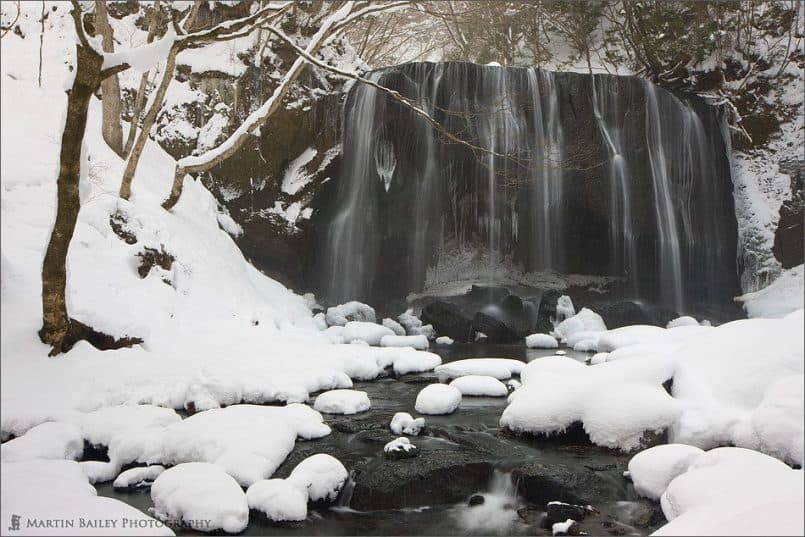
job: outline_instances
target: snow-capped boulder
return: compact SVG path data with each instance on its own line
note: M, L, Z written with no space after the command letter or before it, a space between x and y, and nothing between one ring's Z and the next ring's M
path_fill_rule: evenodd
M417 436L421 431L425 424L424 418L413 418L409 413L403 412L396 412L390 423L390 428L393 433L399 435L406 435Z
M219 466L215 464L197 462L180 464L161 473L154 482L151 488L151 497L154 504L154 515L161 520L176 522L180 521L197 531L209 532L220 529L229 533L238 533L244 530L248 524L249 506L245 494L238 483Z
M353 321L349 321L344 327L342 334L345 343L351 343L357 340L363 341L372 346L379 346L382 338L385 336L395 336L394 332L389 328L371 322Z
M562 295L557 299L556 312L556 322L559 323L566 319L570 318L576 314L575 308L572 301L570 297L566 295Z
M396 336L405 336L406 332L405 328L398 322L390 318L384 318L382 321L382 325L392 330Z
M443 414L449 414L455 411L460 404L462 395L460 391L455 387L443 384L431 384L422 389L417 396L415 404L415 410L421 414L430 414L434 415Z
M342 389L338 389L325 392L318 395L314 404L314 409L320 412L331 414L355 414L361 412L367 411L371 406L369 398L366 392L356 390Z
M375 323L376 319L375 309L365 304L355 301L351 301L344 304L328 308L325 317L326 321L329 326L344 326L351 321L357 321Z
M436 338L435 342L440 345L451 345L455 342L453 339L447 336L440 336Z
M529 348L558 348L558 341L552 335L538 333L529 335L525 339L526 346Z
M313 502L324 501L334 502L349 477L348 471L338 459L327 454L319 453L302 460L292 471L287 481L306 493L308 499Z
M449 385L456 388L461 392L462 396L474 396L503 397L507 396L509 392L505 384L499 380L491 376L473 375L468 375L454 379Z
M386 335L381 338L380 343L380 347L410 347L419 350L425 350L429 348L429 342L426 336L422 335L398 336L400 335Z
M509 379L512 375L519 374L525 364L519 360L500 358L470 358L456 361L441 365L435 368L435 373L441 378L446 379L450 379L468 375L476 375L491 376L499 380Z
M162 465L150 465L152 466L138 467L129 469L119 474L112 484L115 489L125 489L138 488L150 486L157 477L166 470Z
M628 467L629 474L634 484L635 491L640 495L653 500L659 500L672 480L688 470L691 465L704 451L699 448L682 444L668 444L654 447L643 451L634 456L629 462Z
M246 496L249 508L262 512L268 519L276 522L289 521L299 521L307 519L307 511L308 497L306 491L285 479L268 479L258 481L251 485L246 492Z
M700 324L696 319L690 316L681 316L672 320L667 323L666 328L673 328L683 326L699 326Z
M388 443L384 446L384 454L387 458L395 460L400 459L412 458L418 456L418 451L415 445L411 443L409 439L404 437L400 437Z
M603 331L607 330L606 326L601 316L587 308L582 308L578 313L564 320L557 325L552 333L559 340L564 341L576 332L583 331Z
M423 323L417 316L413 314L413 309L409 309L397 317L398 322L405 328L407 334L415 334L413 329L421 327Z
M412 327L410 331L411 335L417 335L425 337L429 340L435 339L436 335L435 330L431 324L426 324L418 327Z

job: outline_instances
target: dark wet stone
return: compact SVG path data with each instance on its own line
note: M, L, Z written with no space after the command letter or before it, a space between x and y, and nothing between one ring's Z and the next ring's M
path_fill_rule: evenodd
M545 464L537 462L531 462L515 468L512 472L512 477L517 484L518 490L530 503L545 504L552 501L559 501L567 503L587 505L600 498L619 498L626 499L626 489L623 480L607 479L604 474L590 471L582 466L573 466L561 464Z
M467 342L472 341L473 336L472 321L471 317L467 315L458 306L442 301L435 301L425 306L422 310L420 318L424 324L432 324L437 334L441 336L448 336L459 342Z
M549 502L546 508L545 526L549 528L555 523L563 522L570 518L576 521L582 520L592 511L585 506L571 504L559 502Z
M400 449L385 451L384 449L384 455L386 459L393 460L399 460L415 458L419 455L419 451L416 447L412 445L407 449Z
M483 495L477 494L475 494L470 497L468 501L468 505L470 506L474 506L481 505L485 503L485 499Z
M517 509L517 513L519 518L528 524L537 525L541 526L545 517L545 512L537 507L535 506L528 506Z
M492 463L475 453L463 449L455 451L442 449L422 453L415 465L405 460L376 459L358 463L354 468L355 485L349 507L360 510L390 509L462 502L470 493L484 488L488 483L493 473L494 468Z
M380 444L384 445L398 437L388 429L383 429L377 428L375 429L370 429L362 431L356 434L355 440L365 444Z

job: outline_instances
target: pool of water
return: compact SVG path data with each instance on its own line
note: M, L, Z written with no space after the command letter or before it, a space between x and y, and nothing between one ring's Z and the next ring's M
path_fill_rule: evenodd
M488 481L466 492L461 501L440 502L439 494L431 495L427 504L391 509L358 510L351 507L353 482L347 485L335 505L312 507L305 522L276 525L253 511L245 535L549 535L552 531L543 527L544 505L531 504L519 494L509 472L514 466L532 462L594 471L604 485L591 503L600 513L582 522L582 530L592 534L647 535L657 527L656 506L638 498L623 475L629 456L588 445L570 445L552 441L540 441L501 434L498 423L506 398L464 397L458 410L450 416L426 416L426 428L422 435L411 438L421 453L404 464L417 464L421 457L437 457L456 449L476 449L484 454L484 461L494 468ZM365 473L375 471L386 462L382 450L383 444L391 435L387 425L395 412L404 411L412 413L417 392L430 382L438 382L433 372L355 383L355 389L366 391L373 405L369 411L353 416L325 416L325 421L334 429L331 435L315 441L300 441L274 476L285 478L300 460L315 453L324 452L335 456L349 469L362 468ZM473 357L513 358L528 361L551 355L553 351L527 349L521 345L456 344L451 346L435 346L431 350L440 354L444 362ZM153 507L148 490L118 491L106 482L97 487L99 495L121 500L146 513ZM483 496L484 504L469 506L467 500L476 493ZM568 356L582 360L588 355L569 351ZM188 530L178 530L178 534L193 534Z

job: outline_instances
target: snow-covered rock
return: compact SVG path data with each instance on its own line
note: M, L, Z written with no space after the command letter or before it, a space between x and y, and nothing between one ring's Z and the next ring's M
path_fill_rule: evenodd
M326 335L331 343L336 344L341 344L345 343L343 332L345 327L336 325L337 326L331 326L324 330L325 335Z
M474 396L505 397L509 393L506 385L499 380L490 376L472 375L468 375L454 379L449 385L456 388L461 392L462 396Z
M179 521L197 531L209 532L220 529L230 533L238 533L244 530L248 524L249 506L245 494L238 483L218 465L207 463L183 463L169 469L158 476L151 487L151 497L154 504L154 514L159 520Z
M413 309L409 309L397 317L398 322L405 328L407 334L415 334L414 329L418 328L422 326L422 321L418 317L413 314Z
M390 428L393 433L399 435L406 435L417 436L421 431L425 424L425 419L420 417L415 419L408 413L404 412L396 412L390 423Z
M117 489L140 488L138 487L150 486L153 482L161 473L165 471L164 467L160 465L150 465L152 466L138 467L129 469L119 474L113 483L113 487Z
M556 312L556 322L559 323L575 315L576 313L575 308L572 301L570 297L566 295L562 295L557 299Z
M411 458L417 455L417 449L415 445L411 443L409 439L405 437L400 437L384 445L384 453L387 458L397 459L406 458Z
M355 414L369 410L371 404L368 395L362 391L343 389L338 389L325 392L317 396L316 400L314 404L314 409L320 412L331 414Z
M417 373L432 370L441 364L441 357L434 353L422 351L414 351L409 348L399 348L392 363L395 374L400 375L411 373Z
M469 375L475 375L490 376L500 380L504 380L520 373L525 364L519 360L500 358L473 358L460 360L438 366L434 370L437 375L441 378L448 379Z
M84 448L84 439L80 430L75 425L59 422L47 422L36 426L27 431L24 435L4 443L0 447L0 459L4 462L11 462L38 459L62 459L77 460L81 458Z
M398 336L400 335L386 335L381 338L380 343L380 347L410 347L419 350L425 350L429 348L429 342L426 336L422 335Z
M522 387L509 395L509 405L502 414L500 424L516 432L550 435L563 432L575 422L581 422L593 442L608 447L630 451L638 448L645 432L662 432L673 425L681 412L680 405L661 386L672 375L673 367L669 361L609 362L591 368L565 356L553 356L533 360L521 372Z
M525 339L526 346L529 348L558 348L558 341L553 336L546 334L540 334L538 333L529 335Z
M435 339L436 335L435 328L430 324L422 325L418 327L412 327L410 331L411 334L425 337L429 340Z
M110 464L119 470L122 465L134 462L168 465L193 462L216 463L244 486L269 477L284 460L293 448L297 437L308 439L324 437L331 431L323 422L321 414L303 404L292 404L284 407L249 405L237 405L201 412L165 428L135 429L116 436L109 447Z
M340 461L331 455L320 453L308 457L299 463L293 470L287 480L291 484L306 492L307 498L311 501L334 501L349 477L348 471Z
M345 343L350 343L356 341L363 341L372 346L379 346L382 338L385 336L395 336L394 332L390 329L384 326L369 322L355 321L346 322L342 334Z
M630 460L628 466L628 472L634 484L635 491L642 496L658 501L672 480L688 470L691 465L704 451L696 447L680 444L668 444L654 447L639 453Z
M301 488L285 479L268 479L258 481L251 485L246 492L246 496L249 508L260 511L265 514L268 519L276 522L289 521L299 521L307 519L307 508L308 500L307 493Z
M396 336L405 336L406 332L405 328L398 322L390 318L384 318L382 321L382 325L392 330Z
M313 322L315 323L316 327L323 331L327 329L328 327L325 314L320 312L313 316Z
M436 343L440 345L452 345L454 342L454 340L448 336L440 336L435 339Z
M325 315L326 321L329 326L344 326L351 321L356 321L372 323L376 323L376 317L375 310L371 307L365 304L355 301L351 301L344 304L328 308Z
M683 326L699 326L699 322L694 318L690 316L681 316L672 320L667 323L666 328L673 328Z
M583 331L604 331L607 329L602 317L593 311L587 308L582 308L578 313L564 320L557 325L552 333L559 340L564 341L576 332Z
M461 401L462 394L457 388L444 384L430 384L424 388L418 393L415 404L415 410L421 414L449 414L455 411L458 407Z

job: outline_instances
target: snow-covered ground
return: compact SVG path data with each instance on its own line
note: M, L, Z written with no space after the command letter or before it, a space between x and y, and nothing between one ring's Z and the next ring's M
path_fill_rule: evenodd
M68 3L54 4L44 38L41 88L38 83L40 4L23 2L22 37L12 32L2 38L0 70L2 97L2 208L0 253L2 306L0 431L2 435L2 525L18 512L54 519L95 518L130 520L132 527L50 528L54 533L171 533L166 526L119 501L98 497L92 483L115 480L121 488L152 482L156 518L212 519L216 529L242 531L251 506L275 520L303 520L309 501L333 500L348 478L347 469L332 457L318 454L301 462L286 480L269 479L299 441L330 434L325 418L308 405L314 392L325 391L315 402L322 412L360 412L371 406L365 392L351 391L353 379L371 380L390 367L398 374L431 370L454 383L424 386L414 407L421 414L447 414L457 410L463 395L506 395L504 380L519 375L500 423L516 431L555 434L580 421L596 444L628 450L639 448L646 432L668 431L671 440L688 446L635 456L632 472L638 492L661 501L670 523L661 533L735 529L801 533L802 474L783 463L803 465L803 314L801 266L786 272L775 284L741 298L751 318L711 328L682 320L666 328L634 326L608 331L596 314L586 309L558 325L555 333L565 345L599 351L590 367L562 355L538 359L527 365L512 359L469 359L442 365L438 355L393 345L405 343L425 349L432 334L409 312L377 325L374 309L352 302L314 318L311 297L302 297L260 273L244 259L229 233L237 231L216 200L199 182L186 178L182 199L170 213L159 206L169 192L175 161L154 143L147 144L128 202L116 196L124 163L102 142L99 101L92 99L82 161L81 210L68 257L68 303L71 316L115 337L132 336L145 340L132 348L103 352L82 341L67 354L52 359L36 335L41 323L41 264L54 217L59 147L74 47ZM144 278L137 271L146 247L173 257L170 268L152 267ZM388 424L395 434L420 434L424 422L402 412ZM85 443L109 448L110 462L80 461ZM138 238L133 245L122 240L112 229L111 219ZM460 268L439 273L434 287L451 285ZM530 342L538 347L559 344L545 335ZM285 186L296 188L305 181L300 171ZM139 74L128 72L124 86L131 87ZM149 465L120 474L129 463ZM175 409L196 413L184 420ZM760 216L764 227L772 212Z

